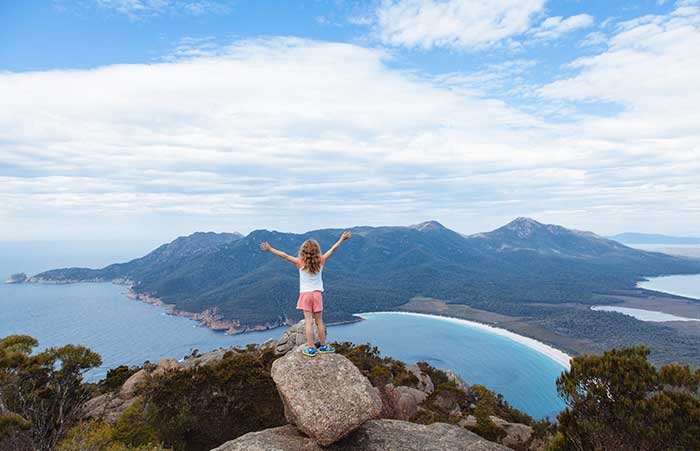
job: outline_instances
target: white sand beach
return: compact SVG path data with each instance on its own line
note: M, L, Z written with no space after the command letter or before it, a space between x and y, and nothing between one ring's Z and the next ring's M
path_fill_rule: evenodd
M411 312L368 312L355 314L363 319L366 317L379 314L405 315L432 318L465 326L484 330L505 337L522 344L548 357L567 369L570 369L570 361L572 357L564 352L551 346L534 339L520 335L505 329L496 327L489 325L459 318Z

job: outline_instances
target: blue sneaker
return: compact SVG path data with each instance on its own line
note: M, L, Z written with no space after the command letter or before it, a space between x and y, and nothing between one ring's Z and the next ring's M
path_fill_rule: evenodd
M311 347L304 349L302 352L305 356L312 357L316 356L317 352L315 348L314 347Z
M335 353L335 349L333 346L329 345L324 345L319 348L319 353L324 354L328 354Z

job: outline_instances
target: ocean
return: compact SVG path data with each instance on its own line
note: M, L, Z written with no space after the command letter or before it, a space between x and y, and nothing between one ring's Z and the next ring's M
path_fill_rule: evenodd
M281 336L283 328L230 336L201 327L195 322L186 318L167 315L164 308L126 298L126 287L107 283L81 283L68 285L0 284L0 337L12 334L27 334L39 339L41 348L72 343L87 346L102 355L103 365L85 376L90 380L97 380L103 377L108 369L122 364L135 365L168 357L181 359L194 348L202 352L221 347L244 346L249 343L258 343ZM536 418L553 417L565 406L556 394L555 381L564 367L547 356L511 339L483 330L434 318L374 313L361 322L329 327L329 340L369 343L378 346L383 355L393 357L409 363L424 360L439 368L456 370L469 384L482 384L503 395L509 403Z

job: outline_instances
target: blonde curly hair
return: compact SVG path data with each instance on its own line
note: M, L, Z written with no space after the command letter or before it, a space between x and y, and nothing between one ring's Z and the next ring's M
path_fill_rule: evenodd
M316 240L310 239L303 243L299 251L299 257L303 264L302 269L312 274L317 274L321 268L321 249L319 244Z

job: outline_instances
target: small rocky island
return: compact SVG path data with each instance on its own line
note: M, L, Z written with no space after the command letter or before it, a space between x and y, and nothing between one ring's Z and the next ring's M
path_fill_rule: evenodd
M12 284L17 284L27 282L29 278L25 273L15 273L10 276L6 281L5 279L5 283Z

